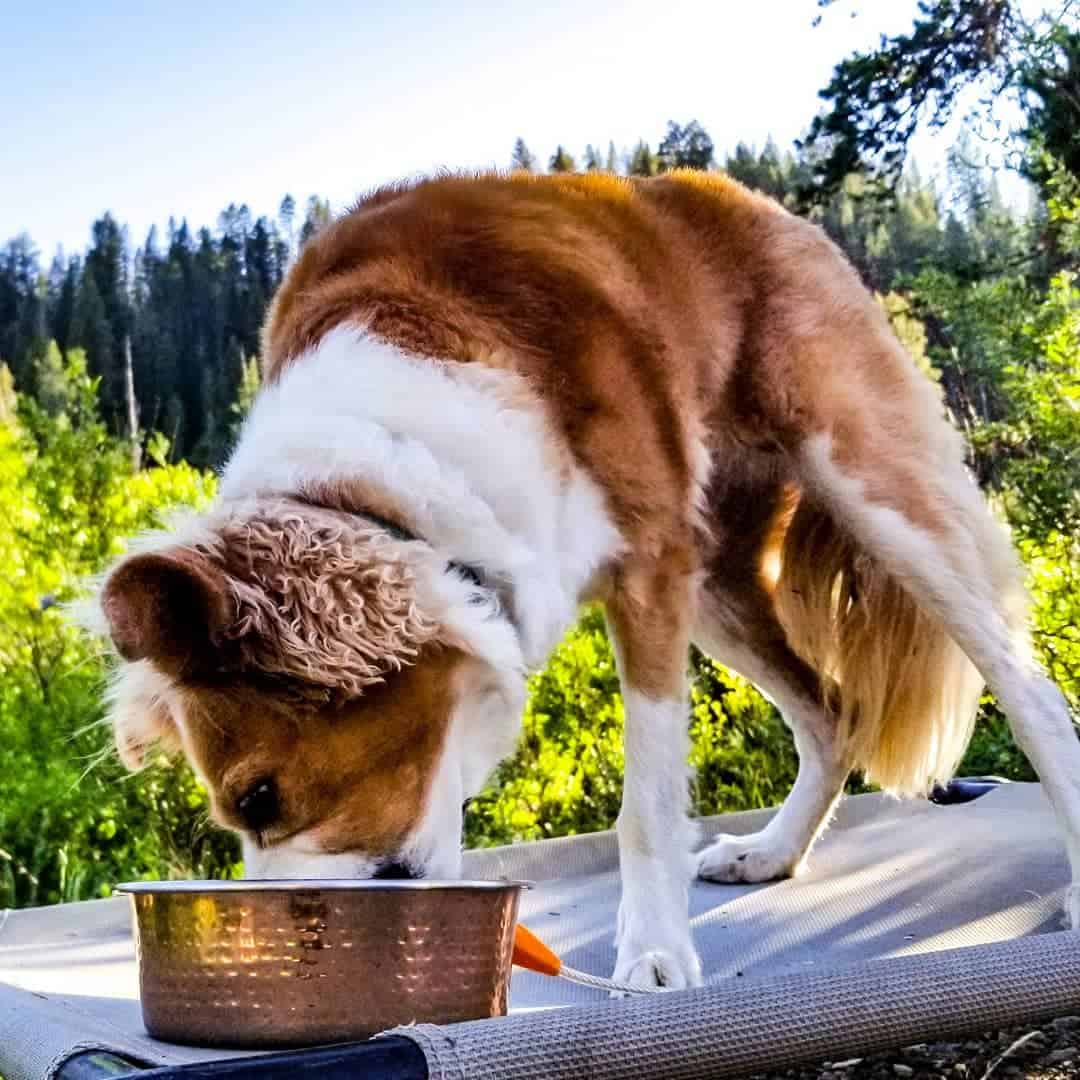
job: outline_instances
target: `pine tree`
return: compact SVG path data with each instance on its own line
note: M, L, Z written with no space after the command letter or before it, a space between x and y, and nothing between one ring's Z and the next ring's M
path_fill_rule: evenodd
M244 323L240 337L246 354L254 354L259 348L261 326L264 314L280 279L274 252L273 226L266 218L261 217L255 221L250 233L245 239L244 262L247 288L245 299Z
M51 338L55 340L62 353L67 351L71 344L71 326L80 270L80 261L77 257L66 261L59 252L54 261L49 275L47 320Z
M659 147L658 155L661 171L677 168L685 168L707 170L713 164L714 145L707 133L696 120L692 120L684 127L669 121L667 132Z
M1061 8L1062 22L1049 33L1039 52L1021 68L1020 83L1027 94L1028 122L1024 134L1031 148L1027 155L1024 172L1046 190L1052 184L1055 164L1074 177L1080 178L1080 91L1080 24L1065 25L1066 8Z
M98 287L97 280L89 266L84 264L81 270L74 303L71 324L71 345L82 349L85 353L90 374L102 378L104 387L105 376L112 366L114 358L114 341L105 306ZM115 414L116 399L111 403Z
M783 160L771 138L760 155L745 143L740 142L732 155L728 156L723 165L723 170L729 175L747 186L765 193L784 203L789 187L787 176L791 165L790 160Z
M590 143L586 147L584 158L585 166L585 171L590 172L603 171L603 163L597 150Z
M0 256L0 356L9 362L17 386L22 386L27 378L35 360L42 352L46 339L45 315L46 309L37 253L29 236L24 234L11 239Z
M511 161L511 171L522 171L532 173L536 171L536 159L527 146L523 138L518 137L514 145Z
M613 139L609 144L605 166L605 171L616 175L619 171L619 166L618 157Z
M633 151L628 164L628 174L634 176L655 176L659 170L659 163L657 158L645 141L641 139Z
M317 196L313 195L309 198L306 208L304 221L300 230L299 245L301 250L311 238L326 225L330 222L331 218L330 206L328 200L322 200Z
M83 346L86 350L91 373L101 378L100 394L103 414L116 432L124 431L125 399L125 375L124 340L130 334L132 321L128 285L127 249L125 232L108 212L92 225L92 243L83 265L83 278L93 279L94 288L89 295L89 302L93 304L93 292L97 293L108 330L107 336L102 334L100 328L91 328L92 338L75 337L74 344Z
M562 145L559 145L556 150L549 163L549 171L553 173L568 173L576 171L576 164L572 156L564 149Z
M278 212L278 222L280 227L282 238L288 252L291 253L294 246L294 225L296 206L295 201L291 194L286 194L280 204Z

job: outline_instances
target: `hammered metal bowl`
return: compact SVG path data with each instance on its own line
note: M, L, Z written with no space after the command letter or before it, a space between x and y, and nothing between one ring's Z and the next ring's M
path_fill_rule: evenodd
M267 880L263 881L187 881L132 883L118 886L132 901L144 1024L153 1037L172 1042L235 1047L288 1047L362 1039L396 1025L413 1022L441 1023L505 1015L514 930L523 883L494 881Z

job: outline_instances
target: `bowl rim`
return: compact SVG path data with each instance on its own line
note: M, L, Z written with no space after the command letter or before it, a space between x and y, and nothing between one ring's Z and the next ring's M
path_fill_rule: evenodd
M239 893L258 892L275 893L290 892L352 892L483 891L528 890L533 887L531 882L521 880L441 879L329 879L191 879L132 882L119 883L114 886L114 892L132 895Z

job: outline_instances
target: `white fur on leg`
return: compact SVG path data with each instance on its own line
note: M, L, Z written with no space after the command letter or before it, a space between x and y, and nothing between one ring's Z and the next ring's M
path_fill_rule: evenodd
M799 767L796 781L787 799L765 828L757 833L744 836L721 835L698 854L697 873L701 878L720 883L755 883L796 875L803 868L813 843L825 828L842 790L847 771L832 758L830 744L821 742L813 732L825 727L826 721L819 709L813 719L802 717L802 711L813 707L808 705L801 708L784 708L784 716L794 734L799 758Z
M696 857L698 877L720 883L755 883L793 875L802 870L812 845L824 830L842 791L847 771L837 763L832 735L833 726L820 707L792 684L785 674L765 661L731 630L731 621L721 609L702 609L699 641L716 660L742 674L778 707L793 734L799 759L798 778L782 807L762 832L743 836L720 835Z
M688 889L693 872L692 848L694 829L688 818L688 713L684 700L657 701L631 689L625 689L625 774L623 800L617 826L622 884L616 939L618 954L614 977L617 981L672 988L695 986L701 983L700 963L689 932Z

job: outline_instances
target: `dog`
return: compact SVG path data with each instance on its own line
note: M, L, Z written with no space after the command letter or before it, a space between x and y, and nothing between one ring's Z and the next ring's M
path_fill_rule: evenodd
M1019 561L965 469L963 446L932 383L919 373L843 255L817 227L719 174L674 173L643 181L602 175L445 176L377 190L309 241L274 299L263 335L264 383L222 476L213 508L139 541L102 578L94 606L121 659L108 704L121 757L136 769L153 742L184 752L207 787L214 819L240 833L249 877L454 877L459 873L462 807L515 745L529 673L541 667L586 600L604 604L625 701L625 787L617 828L623 888L616 929L616 979L680 989L702 981L686 913L689 881L756 882L798 873L855 768L891 792L920 793L952 774L968 742L983 681L995 692L1058 814L1073 870L1065 905L1073 927L1080 922L1080 750L1063 697L1032 662ZM801 766L789 799L760 834L720 837L697 854L688 809L687 659L691 642L746 677L776 704L793 732Z

